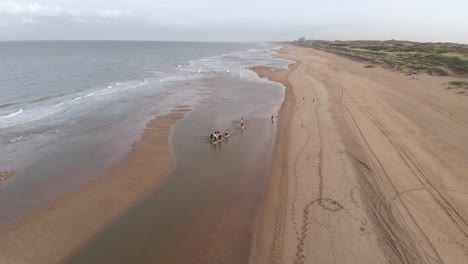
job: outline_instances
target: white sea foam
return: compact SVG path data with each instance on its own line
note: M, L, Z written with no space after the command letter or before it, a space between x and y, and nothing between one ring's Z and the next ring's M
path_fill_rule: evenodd
M22 113L23 111L23 109L21 109L17 111L13 113L12 113L2 116L0 116L0 120L3 119L7 119L18 115Z
M57 104L52 106L53 107L58 107L64 104L65 103L61 102Z
M131 89L135 89L148 83L149 82L145 79L142 80L144 81L130 88Z
M23 118L21 118L12 122L7 122L2 126L0 121L0 128L6 128L15 126L32 122L42 119L46 117L59 111L61 111L59 110L57 111L53 111L40 115L39 113L41 112L32 112L31 114L23 116L25 117ZM29 112L31 111L26 111Z
M11 140L10 141L10 142L14 142L24 137L22 136L20 136Z
M175 76L170 76L172 77L167 77L159 80L160 82L164 82L175 78Z
M113 93L116 91L114 90L110 90L112 91L104 91L100 93L96 94L99 95L103 95Z
M99 92L93 92L88 94L84 96L82 97L84 98L89 97L94 95Z

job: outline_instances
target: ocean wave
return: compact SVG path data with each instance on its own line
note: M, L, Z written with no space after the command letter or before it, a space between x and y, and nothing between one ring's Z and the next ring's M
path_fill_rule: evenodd
M83 98L89 97L94 95L98 93L98 91L94 92L92 92L83 96Z
M8 103L6 104L0 104L0 108L3 108L15 105L18 103Z
M7 119L18 115L22 113L23 111L23 109L21 109L17 111L3 116L0 116L0 120L3 119Z
M116 92L115 90L111 90L109 91L103 91L97 94L98 95L103 95Z
M2 122L0 122L0 128L7 128L19 125L30 123L44 118L61 110L56 110L58 111L54 111L48 112L44 114L35 116L37 114L39 114L33 112L32 115L26 115L22 118L16 119L12 121L14 122L8 122L10 120L6 120L6 121L2 127ZM21 108L21 112L19 111L12 113L16 116L23 112ZM10 115L10 119L12 117L11 113ZM21 115L22 116L25 114Z
M20 137L17 137L13 139L10 140L10 142L14 142L24 137L22 136L18 136Z
M64 104L64 102L60 102L60 103L54 105L51 107L58 107Z
M258 77L250 76L245 69L257 65L263 65L278 68L287 68L291 61L271 57L275 52L276 46L267 45L263 47L253 48L222 54L200 58L196 60L192 60L178 68L179 71L187 72L191 72L196 74L207 73L223 74L224 73L234 76L241 79L252 78L256 79Z
M173 76L169 76L171 77L167 77L159 80L161 82L165 82L171 80L171 79L175 79L177 77Z
M148 83L149 82L145 79L141 79L144 81L143 82L138 84L133 87L133 88L137 88L144 85Z
M145 79L141 79L144 81L140 83L128 88L129 89L135 89L144 85L148 83L149 82Z
M32 103L44 101L47 101L45 100L56 98L64 95L66 94L60 94L58 95L52 95L43 97L30 101Z

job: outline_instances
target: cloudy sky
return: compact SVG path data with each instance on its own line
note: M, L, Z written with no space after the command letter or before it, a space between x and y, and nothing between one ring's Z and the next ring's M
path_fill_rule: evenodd
M85 40L89 39L106 40L182 40L205 41L241 41L292 40L303 36L316 39L398 39L422 41L444 41L468 43L468 0L319 0L233 0L229 1L219 0L42 0L16 1L0 0L0 40Z

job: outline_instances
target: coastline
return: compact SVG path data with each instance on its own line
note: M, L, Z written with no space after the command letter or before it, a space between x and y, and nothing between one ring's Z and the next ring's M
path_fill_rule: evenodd
M250 68L260 77L283 84L285 90L277 120L271 124L268 112L246 118L246 131L238 129L237 117L239 105L229 105L224 100L192 110L186 105L175 107L169 115L159 116L148 123L141 139L135 143L125 162L112 167L104 177L50 202L46 207L22 219L17 223L0 228L0 263L88 263L99 260L103 263L153 262L170 263L218 263L220 258L241 263L248 258L248 263L342 263L350 259L365 263L444 262L463 262L468 259L466 239L467 183L463 176L468 172L468 147L458 143L467 138L468 108L463 104L466 97L442 89L449 79L421 75L416 79L380 68L365 68L362 63L311 49L286 46L276 55L296 62L286 70L257 66ZM232 137L221 145L213 146L205 141L206 132L213 128L232 129ZM177 157L184 166L175 166L177 151L183 151ZM218 110L212 121L207 119L214 109ZM129 253L113 252L115 248L123 248ZM244 98L264 98L247 94ZM206 82L215 88L220 84Z
M279 78L280 72L264 67L252 68L259 76L282 83L287 87L279 118L272 173L265 197L257 216L256 233L250 263L343 263L350 259L365 263L404 263L409 262L432 263L440 262L455 263L467 261L466 225L467 193L462 191L468 184L464 176L467 172L468 147L458 144L468 137L466 128L468 121L464 117L468 112L464 95L454 94L444 88L451 78L430 76L422 74L414 78L382 68L366 68L364 63L313 49L285 45L277 56L301 63L285 76ZM448 244L443 241L454 241Z
M255 74L242 67L238 76L232 71L221 72L200 80L200 104L181 105L173 107L172 114L157 117L146 124L146 128L139 140L132 143L132 149L120 163L115 164L100 177L52 199L36 210L0 227L0 263L81 263L98 262L127 263L131 261L173 263L187 263L187 261L214 262L219 258L227 258L243 264L249 257L253 233L252 226L271 170L271 158L275 141L276 127L270 120L269 115L278 109L283 99L283 87L277 84L260 81ZM206 133L215 128L228 129L231 135L229 140L215 146L206 141ZM247 129L241 130L237 121L243 115ZM173 248L183 248L187 254L181 255L174 252ZM113 252L118 243L127 249L119 252ZM285 62L279 60L272 65L281 65ZM190 115L184 116L190 110Z
M150 192L162 185L173 169L174 158L171 149L170 142L173 126L191 110L186 106L178 106L168 114L159 116L148 122L140 140L134 143L131 151L123 162L112 167L106 175L69 193L63 195L51 201L43 208L21 219L15 223L0 227L0 246L2 250L0 257L0 263L58 263L84 244L90 239L101 229L110 223L134 204L143 199Z
M286 165L288 157L288 140L291 127L290 122L295 106L295 100L291 86L288 80L288 75L300 65L300 60L290 65L288 70L278 69L271 69L267 67L261 66L252 67L251 70L257 73L260 78L266 78L272 81L279 82L285 86L285 92L284 99L277 117L277 128L272 165L272 170L262 203L257 214L254 233L255 238L253 242L252 251L250 256L249 263L272 263L277 256L270 255L269 249L268 245L275 239L279 239L279 236L284 236L284 232L281 228L285 221L284 216L277 212L277 210L284 210L284 200L285 190L287 187L286 172L287 166ZM278 263L281 263L281 259L277 259Z

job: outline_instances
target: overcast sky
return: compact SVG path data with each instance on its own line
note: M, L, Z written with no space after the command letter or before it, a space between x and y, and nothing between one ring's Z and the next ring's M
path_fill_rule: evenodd
M319 0L233 0L229 1L219 0L44 0L15 1L0 0L0 40L86 40L91 39L104 40L182 40L205 41L240 41L293 40L302 36L315 39L376 39L380 40L393 39L424 41L443 41L468 43L468 0Z

